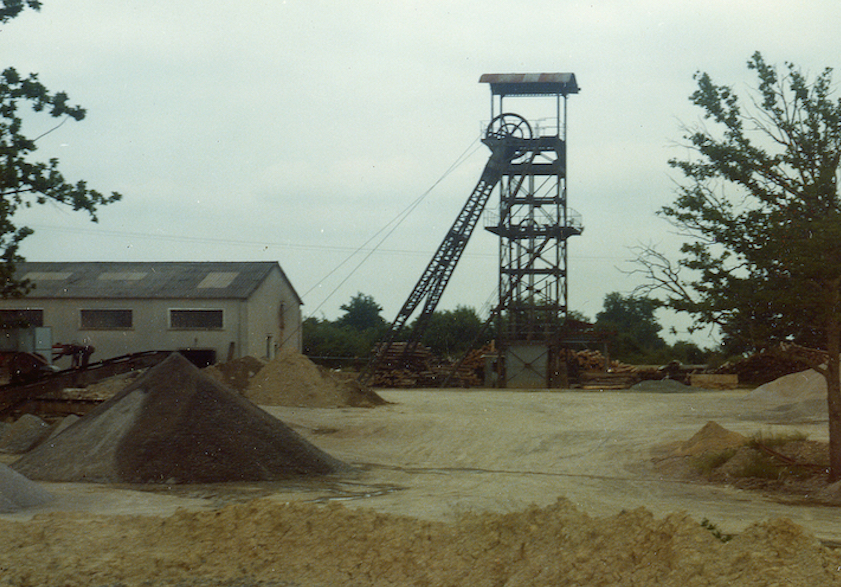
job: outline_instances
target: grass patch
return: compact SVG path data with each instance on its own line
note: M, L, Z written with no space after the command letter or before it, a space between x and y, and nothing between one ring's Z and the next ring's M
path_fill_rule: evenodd
M700 523L701 526L706 529L716 538L723 543L729 542L735 536L732 534L727 534L722 532L716 525L711 522L705 517Z
M750 437L746 445L759 450L761 445L775 450L792 442L804 441L808 439L808 434L796 431L787 433L764 435L760 432Z
M807 434L796 431L782 434L766 434L758 433L749 438L743 448L751 450L742 450L734 448L705 453L696 457L693 462L694 469L708 477L715 476L719 469L739 453L738 462L734 461L725 469L728 478L774 481L790 478L801 479L810 476L810 471L806 468L790 465L766 452L764 448L778 451L790 443L804 441L808 438Z
M748 459L740 469L731 473L736 477L752 478L770 480L777 480L791 474L788 468L771 457L757 450L757 452L752 453L750 459Z
M737 453L737 448L730 448L719 451L704 453L696 457L693 461L693 465L696 470L705 475L710 475L714 470L723 465L733 457Z

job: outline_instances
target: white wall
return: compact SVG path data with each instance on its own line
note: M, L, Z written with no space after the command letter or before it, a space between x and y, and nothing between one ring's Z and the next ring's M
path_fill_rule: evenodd
M297 297L278 269L273 271L248 301L238 300L186 300L182 299L162 300L134 299L48 299L28 298L16 300L0 300L0 309L44 309L44 325L52 328L53 343L76 343L89 344L97 348L91 361L97 361L135 352L154 350L181 350L186 349L215 350L217 362L227 361L233 344L233 357L251 356L272 358L282 343L301 351L301 310ZM223 327L219 329L171 329L169 322L169 309L179 309L219 309L223 311ZM81 329L80 309L132 309L132 328L119 330L101 329ZM59 367L69 367L69 359L65 358L56 362ZM281 307L285 314L281 320Z

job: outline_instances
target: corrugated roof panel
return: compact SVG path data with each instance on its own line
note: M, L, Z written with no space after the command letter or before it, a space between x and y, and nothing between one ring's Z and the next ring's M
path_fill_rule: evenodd
M123 271L121 272L104 272L98 276L98 280L109 281L139 281L148 275L148 272L131 272Z

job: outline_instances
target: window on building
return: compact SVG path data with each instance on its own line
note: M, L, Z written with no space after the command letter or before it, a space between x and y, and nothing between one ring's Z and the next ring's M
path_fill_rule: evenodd
M170 328L177 329L219 329L223 328L223 311L220 309L170 309Z
M5 328L42 327L44 324L43 309L2 309L0 312L0 327Z
M80 312L80 318L81 328L86 329L130 329L133 325L133 317L132 310L124 309L82 309Z

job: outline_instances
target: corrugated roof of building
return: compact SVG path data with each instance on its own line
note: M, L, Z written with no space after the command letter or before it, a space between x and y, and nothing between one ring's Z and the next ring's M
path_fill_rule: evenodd
M574 94L579 92L574 73L507 73L505 74L483 74L480 78L480 83L490 83L492 94L505 96L510 95L561 95Z
M16 264L16 277L30 279L36 286L26 298L112 298L165 299L176 298L199 299L247 299L275 268L279 270L300 303L300 299L279 264L275 262L25 262Z

